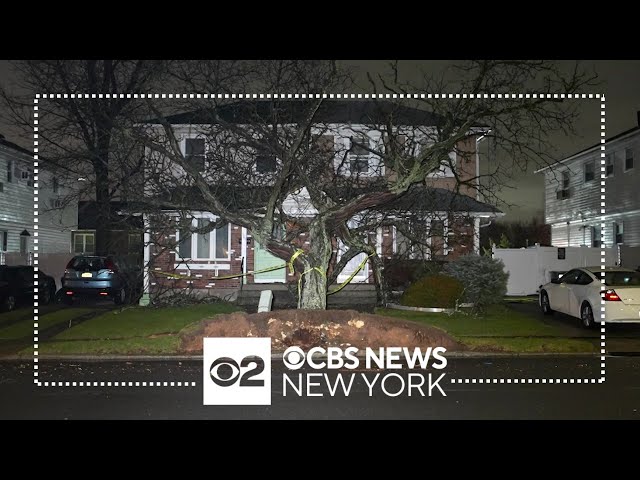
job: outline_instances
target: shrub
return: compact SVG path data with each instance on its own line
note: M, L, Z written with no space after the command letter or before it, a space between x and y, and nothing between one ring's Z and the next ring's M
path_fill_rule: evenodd
M452 308L456 306L456 302L462 297L464 287L462 283L456 279L450 276L440 275L429 275L413 283L405 292L401 299L401 305L417 307L427 307Z
M504 266L503 261L486 256L468 255L460 258L446 265L444 271L449 275L459 280L464 286L465 291L464 298L464 302L474 303L476 309L481 310L488 305L501 303L507 290L508 273L504 271Z
M417 281L424 276L441 273L442 267L442 262L414 259L409 259L396 256L384 260L384 274L386 283L389 288L394 290L407 288L411 284Z

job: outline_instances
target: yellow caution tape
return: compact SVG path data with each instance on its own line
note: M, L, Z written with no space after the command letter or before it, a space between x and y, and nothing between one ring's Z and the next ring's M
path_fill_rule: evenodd
M289 261L284 264L257 270L237 274L213 277L209 277L210 280L220 280L236 278L273 271L288 267L291 274L295 273L294 263L298 256L305 252L301 249L297 249L292 255ZM351 274L348 278L334 289L327 292L327 295L331 295L340 291L353 280L353 279L364 266L369 259L376 254L372 253L363 259L357 268ZM301 283L304 276L312 271L317 271L326 278L326 274L322 268L316 266L303 271L299 277L298 282L298 302L300 301L301 293ZM176 274L160 271L152 270L152 274L164 276L171 279L181 279L188 278L184 275Z

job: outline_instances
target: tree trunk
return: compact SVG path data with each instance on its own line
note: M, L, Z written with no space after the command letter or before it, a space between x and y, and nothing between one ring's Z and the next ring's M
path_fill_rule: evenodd
M326 226L321 222L313 220L309 230L309 252L301 257L305 273L302 279L301 291L299 293L298 308L309 310L324 310L327 306L327 293L328 289L327 274L330 259L332 252L332 246L331 239L326 230Z
M94 166L96 195L96 205L97 209L96 214L95 251L96 255L106 255L114 252L110 252L111 247L110 234L112 228L111 221L111 208L109 190L109 163L110 133L103 133L99 136L97 148L93 162Z
M388 302L388 296L389 290L386 281L384 273L384 265L382 260L379 256L375 255L371 259L375 281L378 300L382 305L382 306L386 306Z

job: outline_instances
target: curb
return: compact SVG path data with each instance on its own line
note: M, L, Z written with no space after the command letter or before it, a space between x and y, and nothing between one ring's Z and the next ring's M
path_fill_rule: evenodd
M130 361L143 362L200 362L204 359L202 355L180 356L148 356L140 355L136 356L122 355L95 356L85 355L72 355L66 356L44 355L39 355L37 359L45 361L71 361L93 363ZM548 352L534 353L502 352L466 352L462 351L458 352L445 353L446 358L535 358L539 357L543 358L548 357L600 357L601 353L576 352L558 353ZM34 357L21 357L13 355L0 358L0 362L13 362L17 361L32 362ZM282 359L282 354L280 353L271 354L271 359ZM327 359L326 355L319 355L315 358L322 359ZM364 355L356 355L360 358L364 358ZM607 356L612 356L612 354L607 354Z

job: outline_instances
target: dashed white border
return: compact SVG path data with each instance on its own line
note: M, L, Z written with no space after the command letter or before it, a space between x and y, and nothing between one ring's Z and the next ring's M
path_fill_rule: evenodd
M85 382L53 381L40 381L38 369L38 240L38 190L39 138L38 107L39 99L108 99L112 98L159 99L338 99L499 99L600 99L601 103L601 235L601 281L604 285L605 251L604 245L605 217L605 183L606 163L605 154L606 128L605 95L598 93L567 94L563 93L519 93L515 94L501 93L484 93L480 94L464 93L389 93L379 94L329 93L321 94L315 93L281 94L274 93L232 94L184 93L180 94L164 93L90 93L77 93L65 94L56 93L52 94L36 94L34 100L34 225L34 338L34 382L37 386L52 387L195 387L198 382L134 381L89 381ZM604 383L605 379L606 338L605 323L605 304L604 297L601 301L601 378L591 378L578 379L554 378L451 378L451 384L559 384Z

